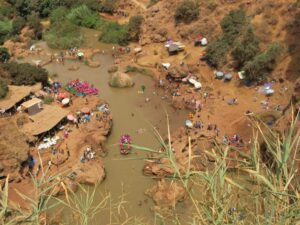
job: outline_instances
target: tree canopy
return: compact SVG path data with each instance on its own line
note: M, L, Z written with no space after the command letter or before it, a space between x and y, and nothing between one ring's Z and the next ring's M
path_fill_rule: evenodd
M175 19L176 23L184 22L185 23L189 23L197 19L199 15L199 5L197 1L193 0L184 0L180 2L176 9L175 14Z
M32 85L38 82L41 82L45 86L48 82L48 72L43 68L39 68L41 67L34 66L28 63L24 63L8 62L10 63L0 64L1 68L2 69L7 72L9 76L8 79L15 85Z

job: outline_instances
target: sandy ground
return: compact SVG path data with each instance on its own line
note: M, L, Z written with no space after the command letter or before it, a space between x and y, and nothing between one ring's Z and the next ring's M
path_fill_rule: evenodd
M48 149L38 150L34 146L31 150L30 153L36 161L35 166L32 171L33 175L39 178L45 173L47 177L61 175L62 183L73 190L75 190L78 183L91 184L95 184L102 181L105 177L105 171L101 157L104 153L102 147L102 145L110 131L112 124L112 115L108 114L106 117L103 113L96 110L96 105L107 104L102 100L101 100L96 96L89 96L85 98L78 97L74 99L72 105L65 109L68 110L74 115L84 107L88 107L91 111L92 116L90 122L86 123L80 123L78 127L73 123L71 121L64 125L64 129L56 133L55 136L61 137L57 144ZM9 187L9 198L15 204L19 204L26 208L28 207L28 201L24 201L17 193L18 191L28 196L32 196L33 184L31 178L28 174L28 169L24 169L20 175L22 178L16 182L11 183ZM86 160L83 164L80 160L80 158L88 147L92 149L95 153L95 158L90 160ZM62 193L64 190L61 185L56 187L55 194ZM69 136L65 137L64 132L69 129ZM54 155L53 150L57 152Z

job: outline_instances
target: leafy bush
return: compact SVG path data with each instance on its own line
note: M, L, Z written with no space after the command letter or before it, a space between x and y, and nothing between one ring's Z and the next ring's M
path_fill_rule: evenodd
M248 20L243 10L235 10L228 13L221 22L221 26L223 31L223 35L222 38L210 43L207 48L206 59L209 65L213 67L217 67L224 63L227 55L231 47L235 45L235 41L244 33L246 28L249 27ZM255 49L251 49L256 45L254 38L254 34L248 33L252 31L247 31L247 35L251 35L250 40L252 37L253 45L246 50L248 51L252 50L251 54L248 52L242 52L246 49L242 49L243 44L248 44L249 40L248 39L242 40L242 43L238 43L239 45L234 55L239 55L244 54L244 61L248 58L254 57L254 55L252 56Z
M247 63L243 69L245 71L246 79L250 81L257 81L259 82L265 80L266 78L269 74L274 68L278 59L282 52L282 47L277 43L273 43L268 49L267 51L258 55L251 61Z
M9 78L14 85L32 85L38 82L41 82L45 86L48 82L48 73L45 69L38 67L32 65L28 63L23 63L19 64L15 62L9 62L11 63L1 64L2 70L7 71L10 77Z
M7 19L5 19L0 21L0 44L4 44L3 43L8 37L12 29L12 21Z
M230 13L226 15L221 22L221 27L224 33L224 37L230 45L231 44L232 44L239 35L243 32L245 27L248 23L248 21L245 13L244 10L240 9L239 10L235 10L228 12Z
M42 38L42 28L41 21L39 17L39 14L34 12L30 14L27 18L27 22L29 27L33 29L34 29L35 37L35 38L40 39Z
M58 22L64 21L68 13L68 9L66 7L60 6L62 7L59 7L52 11L50 15L50 21L52 24Z
M13 16L14 10L10 5L4 5L3 3L3 5L0 3L1 4L0 9L0 19L2 20L6 18L11 18L12 14Z
M22 29L26 24L26 20L24 18L20 17L16 17L12 22L12 27L11 34L14 35L18 35Z
M79 26L82 26L90 28L95 28L100 25L100 21L101 22L98 15L90 10L86 5L82 5L78 7L71 10L71 12L67 15L67 19L68 19L73 23Z
M50 103L54 102L54 98L50 96L46 96L43 98L43 102L46 104L52 104Z
M111 14L113 14L117 7L117 1L115 0L104 0L100 3L99 10L99 11Z
M129 21L128 26L128 30L131 36L131 40L136 41L140 40L139 39L140 34L141 30L141 26L143 22L143 20L144 20L142 16L138 15L139 16L132 16Z
M192 0L182 0L184 1L180 2L176 9L175 15L175 19L176 23L184 22L185 23L189 23L197 19L199 15L199 5L196 1Z
M227 52L228 52L230 47L226 40L227 39L221 38L209 44L206 50L206 60L209 65L216 68L225 62Z
M235 61L237 64L237 68L239 69L243 67L246 63L250 61L258 54L259 50L259 42L253 31L254 30L250 27L249 27L241 39L242 40L238 40L233 51L232 52L232 56Z
M33 12L35 12L39 14L42 18L46 18L50 15L52 11L59 7L65 7L69 9L72 8L80 6L78 5L86 4L89 8L93 10L97 10L100 8L100 4L98 0L7 0L14 8L16 10L17 14L25 18Z
M104 42L107 43L116 43L122 45L127 45L130 40L130 35L128 31L128 27L125 25L121 25L115 22L106 22L101 29L101 35L99 36L99 40Z
M29 4L30 2L31 1L21 0L8 0L8 1L16 10L19 16L20 15L21 17L25 17L31 13L34 9L33 10L33 5Z
M1 99L5 98L9 90L8 91L8 87L6 83L2 80L0 80L0 99Z
M10 59L10 55L7 49L3 47L0 47L0 62L2 63L6 62Z
M83 43L83 39L81 34L80 33L80 28L75 25L69 21L65 20L60 23L56 23L52 25L49 31L48 31L44 34L44 38L49 46L52 48L58 48L65 49L77 46L77 47L81 45Z

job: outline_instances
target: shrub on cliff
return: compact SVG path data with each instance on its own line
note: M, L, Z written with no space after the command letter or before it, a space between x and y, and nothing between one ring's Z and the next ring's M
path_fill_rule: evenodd
M0 63L2 63L6 62L10 59L10 55L7 49L3 47L0 47Z
M77 7L72 9L70 13L67 15L67 19L71 21L73 23L79 26L82 26L90 28L95 28L99 26L101 22L99 16L91 10L85 5L81 5Z
M220 24L224 34L223 38L225 38L228 43L231 44L233 43L240 34L244 32L244 28L248 25L248 20L246 16L245 11L242 9L238 9L240 10L234 10L229 12L222 20Z
M138 41L139 39L140 34L141 30L141 26L143 22L143 20L144 20L142 16L138 15L136 16L132 16L129 21L128 26L128 30L130 34L132 42L133 41Z
M227 54L229 53L231 49L235 49L233 55L236 58L240 56L244 57L240 59L242 61L237 64L242 64L256 55L256 47L258 47L257 39L255 37L251 27L248 22L245 12L242 10L233 10L228 13L222 20L220 24L223 31L223 36L215 41L210 42L207 48L206 60L210 66L217 67L225 63ZM245 49L243 47L249 43L253 44ZM240 37L242 41L236 43L236 42ZM246 33L243 37L240 36ZM235 48L236 44L238 46ZM249 30L248 32L247 27ZM244 31L247 30L247 32Z
M30 14L27 18L27 22L28 26L34 30L35 38L40 39L42 38L42 28L41 21L39 17L39 14L34 12Z
M45 69L38 67L32 65L28 63L23 63L19 64L15 62L9 62L11 63L1 64L1 68L9 74L9 78L14 85L32 85L38 82L40 82L44 85L48 84L48 73Z
M57 8L51 12L50 16L50 20L51 24L58 22L60 22L64 21L68 13L68 9L65 7L59 7Z
M0 78L0 99L1 99L5 98L8 92L8 87L6 83L2 80Z
M268 49L267 51L258 55L251 61L247 63L243 69L245 71L246 79L250 81L257 81L259 82L265 80L266 78L275 67L278 60L282 52L282 47L277 43L273 43Z
M52 48L58 48L65 49L77 46L78 47L83 43L83 39L81 34L80 33L80 28L75 25L69 21L65 20L60 23L56 23L51 26L50 30L49 30L44 34L44 38L48 45Z
M6 18L12 18L13 13L14 15L14 11L13 7L9 6L11 5L6 4L2 4L4 3L0 4L0 20L2 20Z
M130 35L128 31L128 27L125 25L121 25L117 23L113 22L106 22L101 29L101 34L99 37L99 41L102 41L106 43L114 43L122 45L127 45L130 40Z
M219 66L224 63L226 59L226 55L229 50L230 46L229 45L226 41L225 39L221 38L209 44L206 50L206 56L205 54L206 60L209 66L217 68Z
M234 50L232 52L232 56L236 63L236 67L239 69L243 67L246 63L252 60L259 52L259 42L253 31L252 27L249 27L245 33L243 35L241 39L236 42Z
M5 20L0 21L0 45L4 43L4 41L8 38L10 33L12 29L12 21L7 19L3 19Z
M12 35L16 35L20 34L20 31L24 28L26 24L26 20L23 18L18 16L18 17L15 18L12 22L12 28L11 33Z
M101 1L99 8L100 11L103 12L111 14L113 14L117 7L117 1L115 0L105 0Z
M197 19L199 15L199 4L194 0L184 0L180 2L176 9L175 14L175 19L176 23L184 22L185 23L189 23Z

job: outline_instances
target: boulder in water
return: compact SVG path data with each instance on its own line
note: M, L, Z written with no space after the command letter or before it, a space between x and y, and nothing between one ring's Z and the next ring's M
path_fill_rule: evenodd
M110 76L109 85L113 87L117 87L122 88L131 87L135 84L134 83L132 79L128 74L120 72L116 72Z

